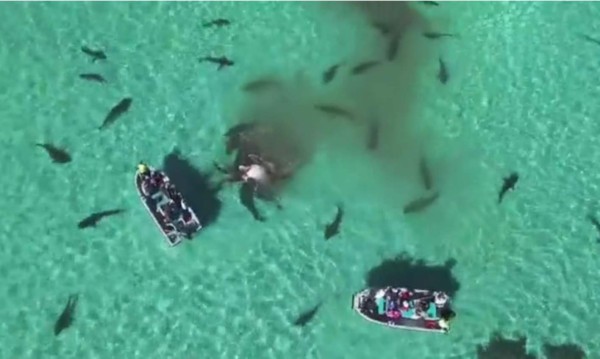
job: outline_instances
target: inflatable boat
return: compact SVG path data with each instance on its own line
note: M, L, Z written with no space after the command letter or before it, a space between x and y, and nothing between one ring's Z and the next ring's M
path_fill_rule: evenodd
M363 290L355 294L352 299L352 308L362 317L366 320L374 323L398 329L414 330L441 333L447 333L450 329L450 322L455 315L450 306L451 302L449 297L445 292L416 289L386 287L388 288L371 288Z
M175 187L168 177L164 172L148 166L144 164L139 164L137 172L135 176L135 184L143 204L164 236L170 246L174 246L182 242L183 239L191 239L195 233L202 229L202 225L194 212L187 204L181 194Z

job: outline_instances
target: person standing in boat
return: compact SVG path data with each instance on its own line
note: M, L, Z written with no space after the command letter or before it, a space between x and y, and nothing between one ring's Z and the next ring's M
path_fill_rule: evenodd
M439 327L445 332L448 332L450 328L450 322L456 315L455 311L450 310L446 310L441 313L441 318L438 322Z
M448 297L445 293L441 292L435 292L434 295L434 301L436 306L441 307L445 306L448 300Z
M179 206L181 206L182 201L183 201L181 196L172 184L166 182L165 187L165 194Z
M442 318L438 322L439 327L445 332L448 332L449 330L449 322Z
M147 165L146 165L142 162L140 162L137 167L138 169L138 173L144 178L146 178L151 174L149 169Z
M142 162L138 163L138 174L141 178L141 185L143 193L147 196L153 195L158 189L157 185L155 184L153 179L154 175L153 171L151 171L147 165Z
M151 180L155 186L160 189L169 186L169 184L167 180L165 180L165 177L158 171L153 171L150 175Z
M399 295L401 300L409 300L411 296L411 292L407 289L403 288L400 289L400 293Z
M141 161L138 165L138 172L144 181L149 180L155 182L159 182L161 181L163 176L159 172L151 170L147 165L142 162Z

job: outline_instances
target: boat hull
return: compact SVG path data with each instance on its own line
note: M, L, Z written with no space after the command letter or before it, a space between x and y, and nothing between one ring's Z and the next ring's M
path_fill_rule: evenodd
M358 313L362 318L370 322L396 329L419 331L438 333L446 333L449 331L448 320L441 318L450 313L454 314L450 308L449 300L442 305L439 303L434 303L436 293L442 293L425 290L402 288L392 288L399 293L405 293L401 296L392 292L386 292L385 297L377 298L377 292L385 291L390 289L381 288L377 289L370 288L360 291L352 296L352 309ZM421 311L419 315L415 314L409 315L409 310L416 314L415 308L420 308L422 306L429 309ZM400 308L405 301L411 307ZM395 309L391 310L390 301L397 301L393 306Z
M144 177L139 173L135 174L135 184L142 203L165 238L168 246L175 246L181 243L185 239L191 239L192 235L202 229L202 225L193 211L186 203L172 183L166 173L148 166L149 171L160 174L162 182L168 185L169 191L163 188L159 188L149 193L145 185ZM182 211L182 216L171 220L167 214L173 206L178 207L182 207L185 209L175 208ZM179 201L180 205L176 205L171 195L173 193L179 196Z

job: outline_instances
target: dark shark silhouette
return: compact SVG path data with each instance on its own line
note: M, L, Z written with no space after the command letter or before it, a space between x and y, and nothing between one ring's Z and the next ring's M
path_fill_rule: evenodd
M426 190L429 190L433 187L432 180L431 172L424 156L422 156L419 163L420 175L423 185L424 186Z
M438 76L437 74L438 79L442 84L446 84L448 82L449 78L449 73L446 65L442 58L441 57L438 59L439 63L439 67Z
M336 75L338 70L343 64L344 63L339 63L334 65L333 65L329 68L323 73L323 79L322 77L323 84L327 84L333 80Z
M583 34L579 34L579 38L580 37L584 40L591 43L598 45L600 45L600 40L596 38L594 38L588 35Z
M388 60L388 61L392 61L396 58L398 53L401 36L398 34L392 36L389 40L386 56Z
M423 197L417 199L412 201L405 206L403 211L405 214L414 213L420 212L432 205L439 197L439 192L436 192L431 195Z
M64 164L72 161L72 157L64 148L60 148L52 144L48 143L37 143L36 146L40 147L46 150L46 151L54 163L60 164Z
M600 233L600 222L593 214L589 214L588 217L588 219L599 233Z
M315 109L332 116L341 117L345 118L349 120L353 120L354 116L348 111L340 107L335 105L325 104L317 104L316 106L315 104Z
M94 62L98 60L106 60L107 58L106 54L101 50L94 50L86 46L82 46L81 49L82 52L91 57L93 62Z
M103 218L123 213L125 211L122 209L114 209L112 210L103 211L94 213L85 218L78 223L78 228L83 229L91 227L95 227Z
M339 233L342 220L344 215L344 211L341 204L337 204L337 212L335 217L333 221L327 225L326 226L324 232L324 236L325 240L328 240L335 236Z
M232 66L236 63L224 56L218 57L207 56L207 57L198 58L200 62L209 62L214 63L219 65L217 70L222 70L223 68Z
M82 79L89 81L101 83L105 83L107 81L106 80L102 75L95 73L83 73L85 74L81 74L78 76Z
M519 179L519 176L515 171L508 176L503 179L503 184L499 192L498 197L498 203L499 205L502 201L506 193L510 190L514 190L517 183Z
M105 129L111 125L119 118L128 111L132 103L132 98L123 98L117 105L113 106L105 118L102 124L99 128L99 130Z
M297 317L293 323L293 325L299 327L303 327L305 326L313 320L318 312L322 305L322 303L318 304L312 308L302 313Z
M54 333L57 337L61 332L65 330L71 326L74 320L74 315L78 302L78 295L70 295L66 305L59 317L56 321L54 327Z
M351 69L351 74L356 75L361 74L367 71L380 64L380 62L378 61L367 61L357 65Z
M257 183L253 179L249 179L240 186L239 193L240 201L244 207L246 207L252 215L255 220L262 222L266 220L260 213L256 207L255 198Z
M594 227L598 233L599 235L600 233L600 222L597 217L596 218L593 214L589 214L587 218ZM600 236L596 241L599 243L600 243Z
M219 18L203 24L203 27L207 28L208 27L214 27L212 26L221 27L226 26L231 24L231 21L227 19Z
M385 23L379 22L374 22L373 21L372 26L379 31L381 35L385 36L389 35L392 31L391 30L391 26Z
M457 35L448 33L430 32L424 32L422 35L426 38L434 40L446 37L457 37Z

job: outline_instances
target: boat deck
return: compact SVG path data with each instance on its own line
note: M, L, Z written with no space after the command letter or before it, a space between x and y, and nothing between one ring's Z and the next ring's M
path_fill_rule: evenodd
M447 323L454 315L450 307L450 300L444 293L424 290L410 290L406 288L386 288L384 289L368 289L356 294L353 298L353 308L366 320L379 324L401 329L415 330L446 333L448 329L439 324Z
M181 195L170 181L166 174L154 169L150 169L158 181L154 181L137 173L135 180L138 191L144 205L164 235L169 245L174 246L180 243L184 238L191 239L191 236L202 228L202 226L196 215L183 199Z

